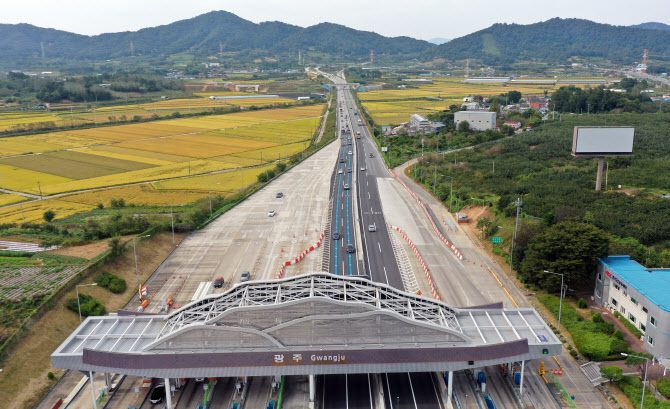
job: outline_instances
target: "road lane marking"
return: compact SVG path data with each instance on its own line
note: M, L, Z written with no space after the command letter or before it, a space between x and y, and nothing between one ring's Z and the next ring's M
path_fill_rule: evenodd
M415 409L418 409L415 396L413 387L410 373L408 372L407 374L408 376L410 387Z
M382 252L381 247L379 242L378 241L379 252L381 253Z

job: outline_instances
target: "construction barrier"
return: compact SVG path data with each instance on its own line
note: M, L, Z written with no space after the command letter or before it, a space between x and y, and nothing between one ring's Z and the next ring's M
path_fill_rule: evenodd
M315 245L310 246L307 250L305 250L292 261L287 261L282 264L276 274L275 279L279 279L282 277L283 273L285 267L296 264L301 261L305 257L306 257L309 252L313 251L320 246L325 234L325 229L321 234L318 240Z
M396 226L390 225L389 227L399 232L406 241L412 248L414 253L419 261L426 276L433 295L435 299L440 300L440 296L435 289L429 269L427 268L423 259L418 251L415 246L409 238L404 232L403 230Z

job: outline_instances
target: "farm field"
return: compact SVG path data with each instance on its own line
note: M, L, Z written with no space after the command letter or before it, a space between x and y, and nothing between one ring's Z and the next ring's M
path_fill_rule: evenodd
M5 193L0 193L0 206L4 206L23 201L28 200L26 197L18 195Z
M56 212L56 220L75 214L92 210L100 204L108 208L112 199L121 198L125 200L126 205L145 206L176 206L190 204L203 197L207 197L210 184L212 191L227 196L247 188L256 183L258 174L267 171L265 166L258 166L245 169L238 169L211 174L173 179L156 182L94 190L80 193L75 193L43 200L34 201L20 205L10 206L0 209L0 219L5 223L43 223L43 213L48 210Z
M555 85L542 83L536 84L510 84L504 85L500 83L462 83L463 78L451 77L433 77L431 83L426 84L414 83L407 83L407 86L413 86L418 87L413 89L396 89L359 92L358 97L378 125L398 124L409 121L411 113L427 114L435 110L442 110L453 104L461 103L462 98L473 95L494 96L514 90L519 91L525 95L544 95L545 91L549 93L569 83L563 83Z
M84 269L86 265L76 265L74 266L60 266L56 267L40 266L12 267L0 267L0 300L13 300L30 297L37 294L43 294L58 288L71 277ZM31 262L32 259L25 259Z
M0 172L8 189L38 194L44 195L185 176L259 164L264 153L264 161L273 160L293 154L305 147L304 142L311 138L319 123L322 106L303 106L291 108L169 120L92 129L21 136L0 139Z
M46 111L42 110L24 111L0 112L0 131L10 130L18 125L25 127L33 123L37 126L51 122L50 126L62 126L79 125L95 122L99 123L125 119L129 120L136 116L147 118L154 115L165 116L177 112L184 113L205 111L217 108L224 108L234 106L246 107L254 105L260 107L278 103L289 104L296 104L295 100L284 98L254 98L215 100L210 100L208 96L253 96L246 92L208 93L207 92L194 94L202 98L170 99L147 103L110 106L105 106L94 109L93 107L85 109L78 107L72 110Z

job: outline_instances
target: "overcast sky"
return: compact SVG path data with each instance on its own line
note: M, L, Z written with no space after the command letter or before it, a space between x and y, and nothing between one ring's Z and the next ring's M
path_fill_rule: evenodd
M647 0L642 3L632 3L627 0L565 0L547 3L534 0L517 0L513 1L491 0L466 1L462 0L337 0L333 1L313 0L85 0L42 0L20 1L0 0L0 23L26 23L90 35L106 32L125 31L166 24L215 10L226 10L253 22L276 20L305 27L326 21L345 25L357 29L372 31L388 36L404 35L422 39L437 37L456 38L487 27L497 22L528 24L556 17L571 17L618 25L628 25L654 21L670 24L669 0Z

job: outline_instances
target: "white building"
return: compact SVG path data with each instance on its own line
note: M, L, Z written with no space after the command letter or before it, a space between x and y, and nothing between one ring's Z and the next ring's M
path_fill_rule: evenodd
M639 329L643 334L642 340L644 348L656 357L663 357L665 361L670 355L670 304L668 294L670 294L670 269L648 269L626 256L610 256L599 259L594 296L595 301L600 305L620 313L627 320Z
M418 128L429 125L431 123L426 118L418 114L412 114L410 120L410 126Z
M459 111L455 113L455 123L457 128L462 121L468 122L471 130L479 131L483 131L496 128L496 112L480 111Z

